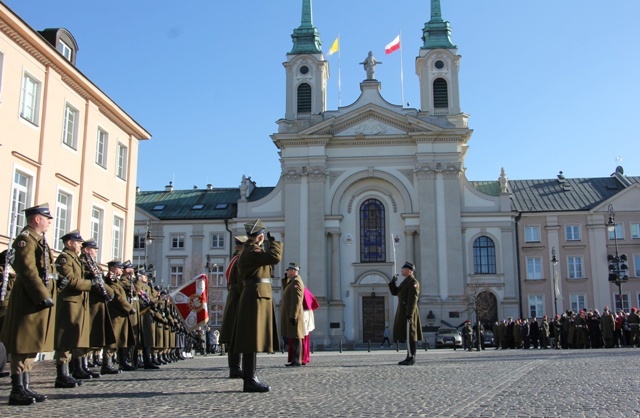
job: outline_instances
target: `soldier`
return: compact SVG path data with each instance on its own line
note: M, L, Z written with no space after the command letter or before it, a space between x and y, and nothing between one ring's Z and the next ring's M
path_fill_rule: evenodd
M640 346L640 316L636 307L632 307L630 313L627 318L627 322L629 326L630 336L628 346L635 347Z
M601 319L601 326L604 343L604 348L613 348L615 344L615 318L612 312L610 311L608 306L605 306Z
M133 331L133 339L128 340L128 346L126 351L127 357L131 357L131 363L133 370L134 370L143 365L138 364L137 348L141 341L141 319L139 315L140 309L138 293L136 287L137 278L131 261L128 260L123 263L123 269L124 271L121 277L121 284L126 294L127 300L132 306L135 312L131 314L129 318Z
M126 357L127 347L134 338L133 329L130 320L131 315L135 314L136 311L127 299L127 295L119 279L122 274L123 268L122 262L114 260L108 263L109 270L108 277L108 284L112 289L114 293L114 298L107 305L112 322L112 325L115 336L115 343L110 345L103 355L103 368L105 367L104 362L104 358L110 356L117 348L119 367L121 371L130 371L134 369L127 364Z
M7 281L5 298L0 303L0 334L1 332L9 301L9 295L15 281L15 274L11 268L11 264L7 259L8 250L4 250L0 255L0 276L4 277L5 265L7 269L6 279ZM0 341L0 345L2 348L3 358L0 362L0 377L6 377L10 375L10 372L4 371L4 367L6 363L6 351L3 344ZM10 255L11 259L14 255Z
M545 349L549 348L549 341L550 329L548 319L546 315L544 315L542 319L542 321L540 325L539 334L540 348Z
M392 295L397 296L399 301L394 321L393 336L396 341L408 341L410 349L405 360L398 363L400 365L412 365L415 363L416 347L416 341L423 339L418 304L420 289L419 283L414 276L415 266L407 260L401 268L401 273L404 279L398 287L396 283L399 275L394 275L392 280L388 285ZM409 327L409 335L406 334Z
M472 345L473 337L473 331L470 320L466 320L464 323L462 331L462 335L464 340L463 349L467 349L470 353L473 349L473 343Z
M235 353L242 353L243 387L243 392L266 392L270 390L269 386L261 384L256 375L256 362L257 352L275 352L279 347L275 313L272 296L272 286L271 281L273 265L279 263L282 257L283 243L275 240L266 229L263 222L259 219L244 225L248 238L244 245L244 249L238 260L239 279L243 280L244 288L240 297L235 324L232 334L231 345L231 351Z
M151 361L151 349L155 347L155 333L154 314L155 302L151 299L152 289L148 282L148 277L146 271L141 268L138 272L139 281L137 287L140 298L142 326L143 363L144 369L158 369L160 368Z
M55 383L55 388L74 388L81 384L83 379L89 379L93 377L81 367L82 362L81 357L88 353L89 345L90 324L89 309L89 293L93 282L85 280L82 264L79 257L83 241L77 229L61 237L64 247L56 261L56 265L58 273L58 288L55 341L54 341L57 375ZM69 375L69 361L73 361L74 368L73 377Z
M299 274L300 267L294 263L290 263L285 272L286 277L283 281L283 292L281 302L281 332L283 336L288 339L290 348L292 346L292 360L285 366L292 367L298 367L302 365L302 340L305 334L304 323L304 314L303 307L304 291L305 287Z
M0 338L5 343L7 353L11 355L10 368L12 389L8 401L9 405L27 405L47 400L47 396L36 393L30 386L30 372L38 352L48 352L53 350L53 346L56 308L53 301L57 294L55 268L52 262L52 255L45 238L45 234L53 218L50 213L48 203L24 209L27 225L13 243L12 248L16 251L13 266L16 276Z
M238 280L238 275L237 260L242 251L244 244L247 240L246 236L234 236L235 246L234 256L230 261L225 272L228 292L225 305L219 341L222 345L230 343L238 305L243 284L242 280ZM241 353L234 353L229 350L228 355L229 378L242 378L241 361Z

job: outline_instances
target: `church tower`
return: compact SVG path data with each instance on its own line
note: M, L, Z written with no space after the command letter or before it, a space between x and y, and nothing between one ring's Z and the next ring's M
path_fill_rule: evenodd
M326 87L328 76L328 64L324 59L321 48L321 40L317 29L313 26L312 9L312 0L303 0L301 25L293 31L292 37L293 41L293 48L287 55L287 61L283 64L286 69L286 114L284 119L290 121L298 119L309 119L313 115L317 115L326 110Z
M420 94L421 110L433 116L447 116L449 120L457 126L462 128L465 118L461 117L459 90L459 62L461 57L457 53L457 46L452 43L450 38L451 30L448 21L442 20L440 0L431 0L431 20L425 24L423 31L423 45L416 60L416 72L420 81Z

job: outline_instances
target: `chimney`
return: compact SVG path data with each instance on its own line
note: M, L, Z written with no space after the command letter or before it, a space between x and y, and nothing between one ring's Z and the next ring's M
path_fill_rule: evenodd
M172 182L169 182L169 185L166 185L165 188L165 192L169 192L173 191L173 186Z
M207 184L207 190L213 190L213 185L211 184Z

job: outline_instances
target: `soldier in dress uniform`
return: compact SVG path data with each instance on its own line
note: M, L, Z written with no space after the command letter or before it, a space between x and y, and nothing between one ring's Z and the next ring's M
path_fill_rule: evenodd
M121 284L127 296L127 299L132 306L135 312L131 314L129 319L133 330L133 339L128 341L127 356L131 358L131 364L134 371L139 367L138 360L137 349L141 341L141 319L139 315L140 309L138 293L136 287L137 278L131 261L128 260L123 263L124 271L121 277Z
M256 375L256 364L257 352L275 352L279 347L275 310L273 303L272 286L271 280L273 265L278 264L282 257L283 243L275 240L266 229L263 222L259 219L244 225L248 238L237 261L239 277L243 282L244 288L240 297L231 342L231 351L235 353L242 353L243 387L243 392L266 392L270 390L269 386L260 383Z
M54 344L57 375L54 387L61 388L74 388L81 384L83 379L89 379L93 377L82 368L82 357L88 353L89 349L90 322L89 307L89 293L93 280L101 280L101 278L96 278L89 281L85 280L82 263L79 257L81 251L83 240L77 229L66 234L60 238L64 245L64 249L57 258L56 263L58 275L58 289L55 338ZM73 361L73 377L69 375L69 361Z
M103 356L103 368L105 367L104 362L104 357L108 357L117 349L119 368L122 371L130 371L134 369L127 364L126 357L127 347L134 338L133 329L131 325L130 318L136 311L127 299L127 294L120 281L124 265L120 261L114 260L108 263L109 272L107 277L109 286L111 287L114 293L114 298L107 305L112 322L113 329L116 339L115 343L109 346L109 350Z
M399 301L394 321L393 335L395 341L405 341L408 339L410 349L405 360L398 363L400 365L414 365L417 346L416 348L416 342L423 339L422 330L418 306L418 302L420 291L420 286L418 280L414 277L415 265L407 260L401 268L401 274L404 278L401 284L397 286L398 274L394 275L391 281L388 285L392 295L397 296ZM407 328L409 328L409 335L407 335Z
M235 246L234 256L230 261L225 272L228 292L225 305L220 333L219 342L228 346L231 340L232 333L243 283L238 278L237 260L242 251L247 240L247 236L234 236ZM241 354L228 351L229 378L242 378L241 359Z
M155 335L154 312L155 303L152 299L152 289L148 282L148 277L146 271L143 269L138 269L138 275L139 279L137 287L140 298L142 325L142 335L143 357L144 369L159 369L159 367L152 362L151 355L151 351L155 346Z
M13 242L12 247L15 251L13 266L16 276L0 338L6 346L7 353L11 355L10 368L12 389L8 401L9 405L26 405L47 400L47 396L37 393L30 386L30 372L38 352L47 352L53 350L56 309L54 303L57 294L55 269L50 249L46 242L45 235L53 218L50 213L48 204L44 203L24 210L27 225Z
M286 277L283 281L283 292L281 302L281 334L288 339L290 347L293 347L293 359L285 366L298 367L302 365L302 340L305 334L304 323L304 312L303 307L304 291L305 287L299 274L300 267L294 263L290 263L286 270Z
M2 329L9 301L9 295L15 281L15 273L11 267L11 262L6 261L9 250L4 250L0 255L0 277L4 276L5 265L7 269L7 278L6 293L4 299L0 303L0 334ZM6 363L6 351L1 343L2 347L2 360L0 360L0 377L6 377L10 375L10 372L4 371L4 367ZM14 255L10 255L11 260Z

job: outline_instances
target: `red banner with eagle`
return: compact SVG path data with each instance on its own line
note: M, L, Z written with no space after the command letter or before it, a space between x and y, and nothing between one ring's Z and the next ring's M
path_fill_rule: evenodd
M170 294L176 307L182 318L187 330L191 331L202 325L206 324L209 320L207 299L208 289L208 276L205 274L201 274Z

